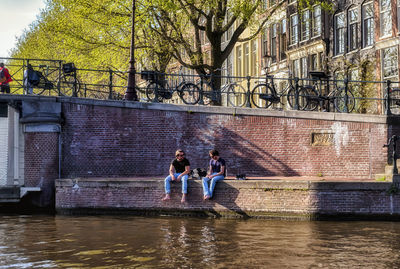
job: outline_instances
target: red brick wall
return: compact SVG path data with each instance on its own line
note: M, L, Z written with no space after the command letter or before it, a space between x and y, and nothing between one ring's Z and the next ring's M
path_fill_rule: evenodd
M399 218L400 214L400 196L387 194L391 183L384 183L308 182L304 181L298 182L261 181L249 180L244 181L228 180L217 183L213 199L209 201L202 201L202 189L200 180L189 180L187 204L180 203L181 193L180 184L173 184L172 189L172 199L166 203L161 201L164 192L162 180L111 180L79 179L75 181L67 179L56 181L56 209L58 213L85 212L93 210L103 213L108 210L113 213L126 210L131 211L136 211L142 214L154 213L187 214L209 214L214 216L285 217L295 216L309 218L321 215L329 215L338 216L342 215Z
M333 120L332 113L293 113L293 117L282 114L275 116L251 114L253 110L248 110L242 115L237 111L233 114L190 112L188 108L182 107L181 111L146 109L146 104L139 108L130 108L89 105L65 102L62 107L65 120L62 131L62 178L76 177L105 176L111 177L128 176L150 176L165 175L176 149L181 148L185 150L193 168L207 166L209 149L215 148L219 150L222 158L226 160L229 175L244 173L250 176L314 176L318 175L340 177L371 178L378 173L383 173L387 158L387 150L381 146L387 142L388 133L387 125L377 121L361 121ZM323 133L330 132L334 139L332 145L311 145L312 133ZM307 118L303 115L315 115Z

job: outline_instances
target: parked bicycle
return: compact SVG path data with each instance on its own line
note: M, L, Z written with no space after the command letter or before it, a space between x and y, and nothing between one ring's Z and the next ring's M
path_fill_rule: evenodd
M227 106L238 107L243 107L246 103L247 92L245 88L239 83L232 80L234 77L230 76L222 77L226 79L226 84L222 85L220 90L221 102ZM204 105L211 105L212 102L218 99L218 93L214 89L212 84L211 77L206 77L199 81L196 85L200 88L201 92L200 94L203 106Z
M141 78L149 82L148 83L145 90L147 99L152 102L162 102L167 99L171 99L176 91L181 100L186 104L196 104L199 100L199 88L193 83L184 81L175 87L170 86L165 78L165 74L162 74L155 71L141 71Z
M79 80L76 75L76 69L73 63L62 64L61 71L61 75L59 68L53 66L45 65L39 65L35 71L33 66L29 65L26 71L27 75L26 75L29 82L29 87L27 83L25 83L25 88L33 88L33 94L42 95L52 95L56 96L58 95L63 96L84 97L80 94L81 84ZM29 92L31 90L25 89Z
M320 107L326 111L330 111L330 104L333 104L337 112L352 112L355 107L355 99L353 94L350 89L346 89L345 87L340 87L335 84L333 92L328 90L328 95L323 95L322 90L322 80L329 82L328 77L324 72L313 71L309 73L312 79L312 85L302 86L299 90L299 97L305 101L302 102L308 104L304 107L301 108L304 110L308 110L313 111Z
M78 78L77 79L77 74L76 72L77 70L74 64L75 63L66 63L62 65L62 73L61 77L57 80L57 87L60 91L60 95L65 96L71 96L76 97L81 96L80 92L81 88L81 84Z
M49 74L49 67L46 65L40 65L38 66L39 70L34 70L32 66L29 63L28 66L24 73L24 92L27 94L43 95L46 91L50 91L54 88L54 84L47 78Z
M295 108L295 88L292 83L292 79L288 79L288 83L286 87L282 91L278 92L275 85L274 76L266 74L265 81L259 84L254 87L251 93L251 98L252 102L256 107L261 108L267 108L276 103L283 103L283 96L286 96L287 103L290 108ZM306 106L305 100L299 100L299 109L300 109Z

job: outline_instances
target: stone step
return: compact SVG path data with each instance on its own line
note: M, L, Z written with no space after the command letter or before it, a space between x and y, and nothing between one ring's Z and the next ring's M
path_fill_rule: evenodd
M0 203L15 203L20 201L20 188L18 187L0 187Z

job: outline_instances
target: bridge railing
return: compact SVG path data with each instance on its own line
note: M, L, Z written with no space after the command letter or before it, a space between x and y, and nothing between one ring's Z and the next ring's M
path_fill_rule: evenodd
M160 102L178 104L185 104L184 96L189 96L193 99L198 97L197 102L191 102L200 105L210 105L219 104L226 106L260 108L276 110L289 110L324 111L352 113L400 115L400 90L398 81L368 81L331 78L322 76L321 72L310 72L310 77L306 78L289 77L285 75L272 77L264 75L259 77L245 76L218 76L214 75L204 76L189 74L180 71L173 73L165 74L144 70L136 73L136 88L140 102ZM9 70L13 80L10 84L11 94L32 94L52 96L65 96L101 99L123 99L126 89L128 72L109 69L91 69L75 68L72 72L66 73L64 61L60 60L9 58L0 58ZM27 72L29 64L35 72L41 73L43 81L36 85L27 85ZM182 87L185 83L196 85L187 88L186 92L182 94Z

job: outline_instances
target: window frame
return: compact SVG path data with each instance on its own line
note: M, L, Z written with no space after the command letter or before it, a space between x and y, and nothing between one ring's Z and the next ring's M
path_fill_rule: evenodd
M391 9L392 5L391 0L379 0L379 21L380 37L382 38L386 37L391 36L392 32L392 7ZM389 4L387 8L388 9L382 10L382 5L383 1L387 1ZM383 23L387 21L385 20L388 20L389 27L385 24ZM388 29L384 29L385 26L389 28ZM388 31L386 34L385 30L389 30Z
M295 13L290 16L290 45L294 45L298 44L299 40L299 18L297 13ZM296 20L296 24L293 24L293 20L295 19Z
M311 27L310 18L310 13L311 13L309 9L307 9L303 11L301 16L300 31L300 42L302 42L306 41L310 39L310 31Z
M399 79L399 62L398 64L399 55L398 46L393 46L387 48L381 49L381 71L382 79L384 80L388 80L392 78L395 78L391 80L393 81L398 81ZM387 51L391 50L392 48L395 52L395 59L394 59L390 61L393 65L387 66L385 66L385 63L389 62L385 59L385 51ZM390 72L395 71L394 74L390 74L387 76L385 76L385 69L390 69Z
M280 27L279 36L279 60L281 61L287 58L286 54L287 46L287 22L286 17L279 22L279 29Z
M334 19L334 49L335 55L340 55L345 53L345 48L346 42L345 38L346 32L346 27L345 14L343 11L335 14ZM340 16L343 16L343 24L339 29L338 25L338 21L337 18ZM341 37L340 39L338 38Z
M358 9L357 7L353 7L349 9L348 10L348 14L347 19L348 17L348 24L347 22L348 28L347 34L348 38L348 51L353 51L357 49L358 47L358 28L359 18ZM352 19L351 12L355 12L356 16L356 17L353 21Z
M363 4L361 8L362 26L361 24L362 30L361 29L362 39L362 48L365 48L371 46L375 43L375 31L374 16L374 12L373 1L371 1ZM367 12L366 11L367 6L369 6L370 10L370 14L371 13L369 17L366 16Z
M321 36L322 32L322 10L320 5L317 5L313 7L312 17L311 24L312 22L311 29L311 34L312 38L313 38ZM315 29L318 29L318 31L315 31ZM317 12L315 11L320 10ZM315 15L318 14L318 16Z
M270 51L271 61L272 63L276 63L277 61L277 49L278 25L277 23L273 23L270 28Z
M235 72L238 77L241 77L242 75L242 46L240 45L236 47L236 59Z

